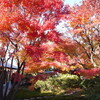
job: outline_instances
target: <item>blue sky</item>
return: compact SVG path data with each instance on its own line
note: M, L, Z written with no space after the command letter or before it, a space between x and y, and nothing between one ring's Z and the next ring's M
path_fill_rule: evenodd
M65 2L65 4L70 4L68 5L73 6L75 4L81 4L79 3L83 0L64 0Z

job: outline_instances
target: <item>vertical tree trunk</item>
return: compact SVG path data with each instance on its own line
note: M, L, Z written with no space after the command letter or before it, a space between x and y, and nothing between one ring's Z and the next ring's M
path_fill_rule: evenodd
M0 100L3 100L3 84L0 80Z
M94 67L96 67L97 66L94 60L93 55L92 53L91 55L91 61Z
M4 71L2 71L0 77L0 100L3 100L3 90L4 78Z

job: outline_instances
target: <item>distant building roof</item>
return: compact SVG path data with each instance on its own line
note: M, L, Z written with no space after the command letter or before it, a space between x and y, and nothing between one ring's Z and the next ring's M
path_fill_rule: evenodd
M14 66L13 64L12 68L11 68L11 64L7 63L8 64L4 64L5 68L9 69L17 69L17 66ZM0 62L0 67L2 67L1 63Z

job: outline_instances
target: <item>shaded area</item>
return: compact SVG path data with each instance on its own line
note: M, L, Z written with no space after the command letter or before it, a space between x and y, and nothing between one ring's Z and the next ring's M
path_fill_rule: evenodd
M86 80L82 80L80 81L79 79L80 84L78 85L76 85L78 87L75 87L75 85L74 83L74 87L73 85L72 87L73 81L71 85L71 82L67 80L66 79L62 74L62 77L64 77L65 80L64 80L62 79L61 81L63 80L63 82L66 81L65 82L67 81L67 85L63 86L60 90L58 88L58 92L56 88L56 87L53 89L57 91L50 91L50 88L49 90L45 88L47 88L44 84L44 87L42 82L41 84L41 82L37 84L41 85L42 83L42 88L40 87L35 88L35 90L33 91L28 90L28 88L20 88L16 95L16 99L19 99L17 100L21 99L21 100L33 98L35 99L46 100L100 100L100 77L97 77L93 79L89 80L85 79ZM74 81L71 78L72 78L71 76L70 79L68 80ZM58 83L59 87L61 86ZM47 78L46 82L48 80ZM68 77L70 76L66 76ZM44 83L46 83L45 81ZM50 79L51 81L51 78Z

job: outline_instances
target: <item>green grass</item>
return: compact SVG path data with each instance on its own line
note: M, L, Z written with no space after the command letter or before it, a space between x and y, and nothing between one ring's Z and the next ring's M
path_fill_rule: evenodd
M16 99L26 99L36 97L42 97L47 96L50 98L44 98L40 100L81 100L79 99L84 100L83 98L85 98L79 94L69 95L65 95L61 94L57 95L47 91L46 93L46 91L43 93L42 93L35 91L30 91L26 89L22 89L18 91L16 95ZM52 96L54 97L49 97Z
M43 96L48 96L55 95L49 92L41 93L37 91L29 91L28 89L24 88L22 89L20 89L16 94L16 98L19 99L25 99L34 97Z

